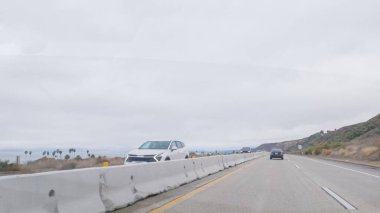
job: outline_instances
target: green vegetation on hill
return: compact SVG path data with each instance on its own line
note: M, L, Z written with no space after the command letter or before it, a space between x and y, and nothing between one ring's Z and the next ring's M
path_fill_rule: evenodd
M304 153L307 154L320 155L320 154L338 157L351 158L362 160L380 160L380 114L365 122L340 128L340 129L325 132L321 131L306 138L296 140L260 145L263 147L279 147L290 153L299 153L298 145L302 145Z
M254 147L254 151L270 151L271 149L276 147L278 143L265 143L267 144L262 144L259 146L255 148Z

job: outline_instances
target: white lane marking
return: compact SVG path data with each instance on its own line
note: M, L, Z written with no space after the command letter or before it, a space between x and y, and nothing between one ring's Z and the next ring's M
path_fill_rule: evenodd
M373 177L378 178L380 179L380 176L374 175L369 173L363 172L357 170L351 169L345 167L339 166L332 164L319 161L307 158L305 159L307 159L318 163L327 165L339 168L350 171L355 172L366 175Z
M300 168L296 163L295 161L289 159L285 159L288 161L294 164L294 165L297 169L301 169Z
M336 200L343 206L347 209L351 210L355 210L357 209L348 202L338 195L332 191L328 188L327 187L323 187L321 188Z
M300 168L296 163L295 161L288 159L286 160L294 164L294 165L297 169L301 169Z

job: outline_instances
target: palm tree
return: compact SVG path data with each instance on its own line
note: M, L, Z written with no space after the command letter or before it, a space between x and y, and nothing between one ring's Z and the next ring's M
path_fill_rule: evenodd
M74 154L72 155L76 156L75 155L76 150L74 148L70 148L69 151L69 153L73 152Z
M25 160L27 161L27 157L28 151L26 151L24 152L25 156Z
M70 156L73 151L74 153L74 149L72 148L69 149L69 152Z
M57 158L59 153L61 152L59 151L61 150L57 149L53 152L56 152L54 154L55 158Z

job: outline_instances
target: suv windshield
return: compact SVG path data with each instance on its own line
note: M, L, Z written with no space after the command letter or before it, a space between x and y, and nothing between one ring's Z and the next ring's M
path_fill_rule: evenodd
M170 145L170 141L148 141L146 142L139 147L139 149L168 149L169 145Z
M272 152L282 152L282 150L280 149L272 149L271 153Z

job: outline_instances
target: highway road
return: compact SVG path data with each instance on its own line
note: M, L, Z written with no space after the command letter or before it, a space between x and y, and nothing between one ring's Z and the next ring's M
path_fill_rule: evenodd
M141 201L132 206L116 211L117 213L138 212L167 212L171 213L210 212L324 212L380 212L380 169L372 167L358 165L347 163L309 158L300 156L286 155L285 160L269 160L269 156L265 156L233 168L183 186L177 189Z

